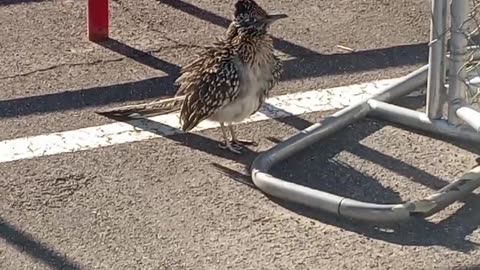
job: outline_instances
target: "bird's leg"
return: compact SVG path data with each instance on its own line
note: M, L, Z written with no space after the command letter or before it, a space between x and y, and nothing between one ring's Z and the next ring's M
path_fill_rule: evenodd
M257 146L258 144L254 141L253 140L239 139L236 137L233 126L230 122L228 125L227 125L231 134L231 143L235 145L240 145L240 146L244 145L248 145Z
M224 143L218 143L220 144L218 146L222 149L227 149L232 152L237 154L241 154L241 151L242 147L232 144L227 135L224 124L222 123L220 123L220 127L223 135L224 141Z

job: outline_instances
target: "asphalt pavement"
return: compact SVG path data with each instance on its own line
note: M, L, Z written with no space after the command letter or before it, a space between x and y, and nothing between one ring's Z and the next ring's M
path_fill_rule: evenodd
M475 194L426 220L396 225L387 230L375 225L346 220L267 197L252 185L247 169L257 154L334 112L327 110L307 114L238 125L238 136L258 139L259 145L248 149L240 156L216 148L222 133L215 129L119 144L82 151L45 156L0 163L0 270L43 269L341 269L480 269L480 197ZM96 45L86 39L85 2L72 0L50 1L0 1L0 141L104 125L116 121L94 114L94 110L173 96L175 89L172 84L180 68L215 37L222 34L232 15L233 1L207 0L161 0L111 1L111 40ZM289 1L257 0L265 9L289 14L289 18L271 27L277 52L285 63L285 74L271 96L278 96L404 76L427 62L430 6L428 1L353 0ZM273 173L291 181L364 201L394 203L425 196L454 180L473 165L480 152L479 147L434 139L371 119L365 119L275 167ZM401 101L404 105L422 107L422 96Z

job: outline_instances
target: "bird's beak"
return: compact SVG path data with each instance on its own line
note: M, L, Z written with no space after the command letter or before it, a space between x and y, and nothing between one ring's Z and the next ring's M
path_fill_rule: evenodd
M289 17L285 14L270 14L272 15L268 15L267 20L270 24L271 23L280 19L283 19Z

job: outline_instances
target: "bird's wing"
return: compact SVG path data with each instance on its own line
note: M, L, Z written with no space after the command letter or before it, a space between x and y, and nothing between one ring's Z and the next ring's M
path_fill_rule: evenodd
M225 54L218 54L216 57L205 59L194 69L188 69L184 75L188 73L188 75L177 81L180 85L180 91L186 95L185 100L182 105L180 116L182 123L182 130L188 131L195 127L200 122L208 118L237 97L239 92L239 71L234 56Z
M265 90L265 95L263 96L267 97L271 89L277 84L280 79L281 75L283 71L283 65L281 61L278 57L274 55L273 58L274 58L274 62L272 71L273 75L271 80L268 82L268 86Z
M192 83L195 83L202 79L204 73L214 71L219 68L222 63L230 60L235 53L233 49L229 48L228 44L226 40L217 40L213 45L205 48L201 53L196 55L194 59L188 64L182 67L180 71L180 76L176 79L174 84L180 86L176 93L176 96L186 95L191 89Z
M258 111L264 103L266 98L268 97L270 92L280 79L281 75L283 71L283 65L279 58L278 57L274 55L274 60L272 71L273 75L271 79L268 81L267 85L264 90L263 88L263 93L259 98L259 104L257 110Z

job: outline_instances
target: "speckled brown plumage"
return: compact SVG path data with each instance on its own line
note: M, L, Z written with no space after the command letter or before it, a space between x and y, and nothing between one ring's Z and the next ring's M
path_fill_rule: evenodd
M169 105L180 106L180 118L182 130L189 131L196 127L201 121L208 120L219 122L225 141L221 146L235 153L240 153L242 145L249 142L236 139L233 129L232 124L243 120L257 111L263 103L269 92L278 81L282 70L281 62L273 53L272 40L267 31L271 23L287 16L282 14L276 15L270 15L253 0L238 0L235 5L234 19L228 28L223 38L219 39L200 54L189 64L182 68L179 77L175 82L178 87L177 96L174 101L168 101ZM149 108L137 106L136 109L125 110L120 114L133 113L148 113ZM156 111L172 112L172 108L165 104L159 104ZM231 140L227 136L225 125L229 128L231 135ZM149 110L156 110L151 105Z

